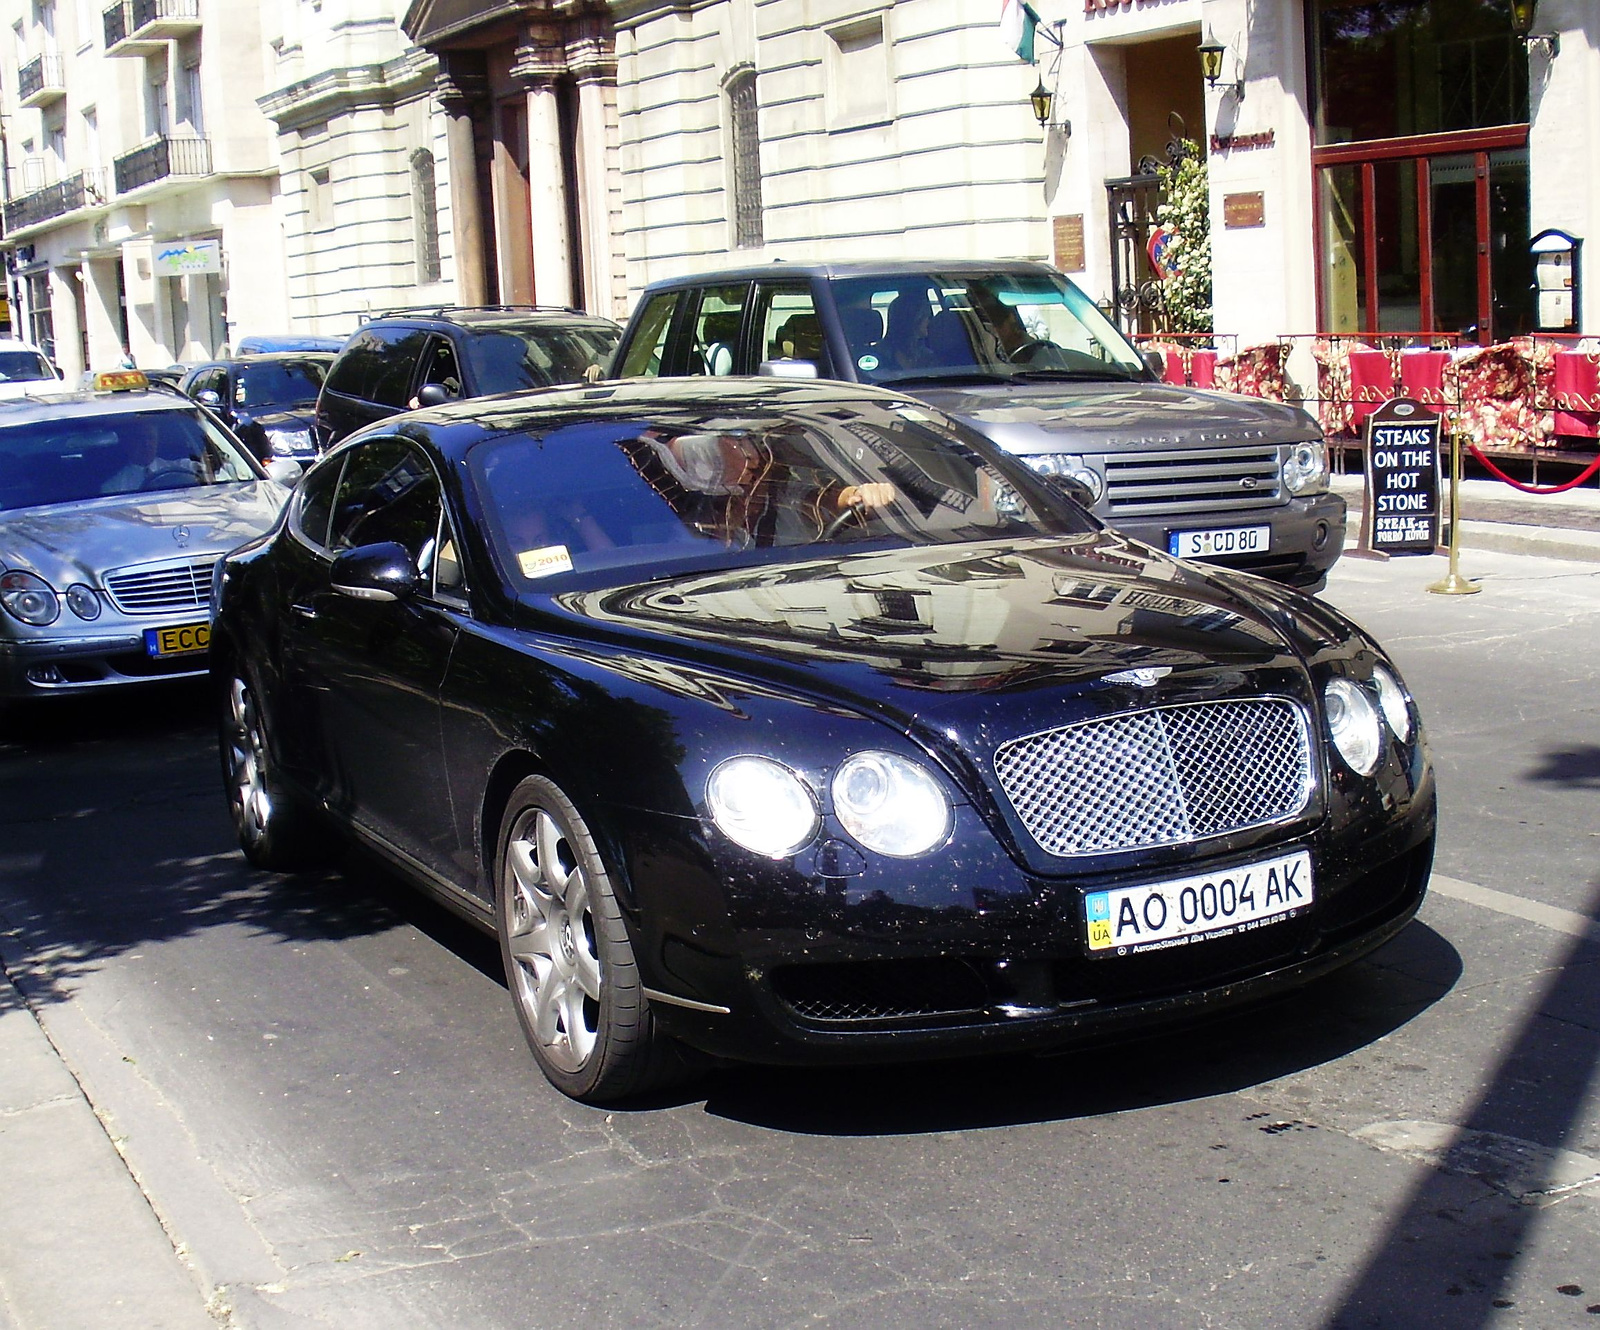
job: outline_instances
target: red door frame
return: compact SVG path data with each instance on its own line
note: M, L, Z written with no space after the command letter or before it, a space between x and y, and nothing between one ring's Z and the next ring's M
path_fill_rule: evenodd
M1323 166L1353 165L1361 169L1362 201L1361 213L1366 334L1379 335L1378 325L1375 166L1378 161L1413 159L1416 163L1417 215L1422 328L1414 331L1431 332L1433 319L1430 157L1471 154L1474 160L1477 248L1479 341L1486 346L1492 339L1492 271L1489 244L1489 154L1493 151L1526 146L1530 126L1524 123L1452 133L1429 134L1313 147L1313 236L1316 254L1315 287L1319 324L1325 307L1323 200Z

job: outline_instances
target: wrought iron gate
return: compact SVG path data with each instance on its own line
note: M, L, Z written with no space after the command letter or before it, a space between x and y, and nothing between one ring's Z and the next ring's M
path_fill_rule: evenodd
M1123 332L1131 334L1157 332L1162 308L1161 284L1151 269L1147 248L1162 194L1159 176L1152 172L1107 181L1112 286L1116 321Z

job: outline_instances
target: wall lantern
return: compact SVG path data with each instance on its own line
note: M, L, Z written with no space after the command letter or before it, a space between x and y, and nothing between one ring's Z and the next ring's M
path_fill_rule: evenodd
M1198 50L1202 71L1208 87L1215 89L1221 76L1224 57L1227 47L1215 38L1208 25L1204 30ZM1229 85L1237 101L1244 100L1244 81L1241 77ZM1523 0L1525 4L1533 0Z
M1553 59L1559 52L1559 36L1554 33L1533 34L1531 30L1537 18L1537 0L1509 0L1511 24L1514 33L1522 42L1525 48L1539 46L1547 59Z
M1053 100L1053 95L1044 83L1041 77L1036 87L1030 95L1030 102L1035 116L1042 129L1049 125Z

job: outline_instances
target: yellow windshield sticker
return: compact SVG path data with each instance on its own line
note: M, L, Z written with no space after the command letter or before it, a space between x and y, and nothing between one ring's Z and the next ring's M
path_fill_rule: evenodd
M569 551L565 545L553 545L520 552L517 557L523 577L534 579L571 571L573 566Z

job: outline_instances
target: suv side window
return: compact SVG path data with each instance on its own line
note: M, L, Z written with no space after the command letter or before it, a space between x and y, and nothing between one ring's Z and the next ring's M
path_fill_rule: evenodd
M668 341L673 322L673 317L681 292L665 292L651 297L639 315L635 331L616 376L622 378L657 376L663 373Z
M368 327L357 334L338 357L325 385L329 392L395 407L403 407L409 395L410 381L427 334L421 329Z
M389 339L382 355L380 370L372 386L369 400L384 406L404 408L411 395L411 387L422 352L428 340L427 332L420 329L385 329L379 335Z
M417 386L420 392L421 387L431 384L442 387L454 398L463 394L463 382L454 345L447 337L434 336L425 356L423 370Z
M748 293L748 284L741 283L736 285L703 288L698 294L698 307L692 321L692 343L686 373L718 376L731 374L737 371L740 327Z
M425 457L399 439L378 439L360 446L350 454L334 501L329 543L334 552L384 541L397 541L418 561L438 535L441 505L438 480Z
M820 377L833 377L813 294L808 283L783 283L758 283L754 300L756 337L755 358L759 361L792 359L813 362Z

